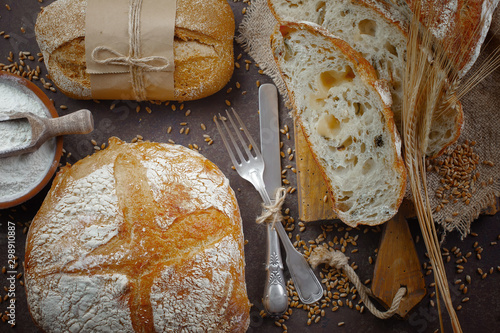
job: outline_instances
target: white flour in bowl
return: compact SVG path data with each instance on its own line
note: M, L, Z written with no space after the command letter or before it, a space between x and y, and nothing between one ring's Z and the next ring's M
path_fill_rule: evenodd
M51 167L55 156L56 146L56 139L52 138L46 142L35 152L12 157L0 158L0 202L8 202L14 200L27 194L41 182ZM12 78L0 79L0 117L7 115L13 112L29 112L42 117L49 117L50 113L42 102L31 90L17 82ZM0 122L0 146L0 151L6 150L16 147L18 148L28 144L31 139L31 128L27 122L20 121L10 122Z
M23 118L19 119L4 121L3 115L0 115L0 152L9 151L15 149L21 149L26 147L30 144L31 140L31 128L30 124L28 120Z

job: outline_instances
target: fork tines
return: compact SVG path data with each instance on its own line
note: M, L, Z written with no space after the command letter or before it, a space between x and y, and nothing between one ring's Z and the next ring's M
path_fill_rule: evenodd
M240 164L244 161L251 159L255 159L260 156L260 152L246 127L237 113L232 107L231 109L232 113L236 119L239 126L237 126L230 112L226 110L227 118L219 114L219 118L224 126L225 130L231 141L233 147L232 149L227 139L227 138L217 120L217 116L214 116L214 121L221 136L232 161L235 166ZM227 119L232 124L232 132L227 124ZM245 150L246 158L243 154L240 145ZM235 156L234 152L235 150L239 158L239 162ZM232 133L236 133L238 139L237 141ZM242 135L241 132L245 133L245 139ZM253 149L254 154L251 153Z

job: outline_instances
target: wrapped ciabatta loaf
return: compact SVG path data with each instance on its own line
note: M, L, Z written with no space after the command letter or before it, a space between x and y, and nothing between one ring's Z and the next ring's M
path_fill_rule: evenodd
M172 32L172 40L152 40L152 33L162 34L154 24L148 33L143 25L154 19L163 22L166 15L161 9L142 9L141 20L137 25L137 35L140 53L146 51L146 47L140 46L145 42L151 43L149 50L167 43L172 43L174 64L170 64L154 53L150 57L128 54L128 45L124 48L127 54L115 51L115 36L110 36L102 40L109 51L94 55L86 53L86 17L89 0L57 0L42 10L37 19L35 29L37 41L44 57L44 61L53 82L62 92L72 98L81 99L91 99L95 97L91 88L91 79L87 64L89 57L94 56L99 61L110 60L105 64L113 67L109 71L127 70L127 65L133 65L150 75L158 75L164 66L175 65L173 76L173 92L164 95L156 93L153 98L146 96L142 99L187 101L198 99L211 95L225 86L230 79L234 70L233 49L233 39L235 26L233 13L226 0L205 0L201 1L177 0L175 10L175 28ZM92 28L102 22L115 22L122 11L118 10L111 12L97 9L92 12L102 12L110 18L96 18L94 23L90 23ZM159 80L153 81L150 85L151 90L162 88L165 84ZM106 92L96 97L100 99L115 99L115 96L106 97ZM128 77L118 79L118 82L127 82L132 80ZM151 1L144 1L142 6L153 6ZM128 27L124 26L122 30L126 32ZM110 85L105 81L104 87ZM108 2L100 2L104 6ZM135 99L126 97L122 99Z
M29 310L36 324L46 332L245 332L249 323L249 303L245 286L242 223L236 199L227 179L217 167L199 154L181 146L153 143L128 144L112 137L108 148L82 160L70 167L64 167L55 179L51 189L31 225L26 243L25 280Z
M296 120L302 130L313 155L320 169L333 199L333 206L339 218L353 228L358 224L375 225L383 223L395 215L402 201L405 190L406 178L405 166L401 154L401 142L396 129L390 107L391 97L386 81L378 80L374 69L364 58L344 41L329 35L327 31L316 25L302 23L282 22L277 27L271 37L271 44L276 63L287 88L290 100L294 108Z

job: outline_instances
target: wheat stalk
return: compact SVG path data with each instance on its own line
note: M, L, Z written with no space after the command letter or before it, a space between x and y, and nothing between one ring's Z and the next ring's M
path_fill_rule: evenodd
M433 270L437 288L436 289L443 298L445 306L450 316L454 332L461 332L460 324L452 304L446 275L431 209L429 205L428 193L426 183L425 160L425 154L427 139L434 112L439 100L440 93L443 89L443 78L438 72L443 69L439 66L443 59L440 53L432 52L434 45L434 38L428 30L420 26L420 6L416 6L413 10L414 14L410 26L410 34L407 47L407 60L404 81L403 120L404 155L419 224ZM440 302L438 302L438 309L441 331L443 331L443 325Z
M464 96L469 92L486 77L499 68L500 68L500 44L484 61L478 69L463 83L457 88L457 99L460 99Z
M410 31L407 48L407 60L404 79L403 124L404 154L414 202L421 231L433 269L437 295L439 320L443 332L443 323L439 298L441 296L450 318L452 327L454 332L462 332L461 326L452 303L448 282L441 254L440 245L432 214L427 186L425 163L425 154L428 136L432 122L441 117L448 117L459 100L485 77L500 66L500 46L496 49L476 71L463 83L458 68L468 59L471 47L481 32L484 22L479 22L469 39L459 36L457 40L449 42L445 45L440 44L425 26L421 24L421 1L415 1L412 9L413 15L410 25ZM437 19L438 15L430 8L427 23Z

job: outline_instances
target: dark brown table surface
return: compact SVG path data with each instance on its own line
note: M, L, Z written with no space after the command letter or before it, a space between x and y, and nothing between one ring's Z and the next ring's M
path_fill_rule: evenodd
M219 93L198 101L182 103L172 102L168 106L126 101L82 101L69 99L60 92L45 91L54 102L61 116L85 107L93 112L96 128L91 134L80 136L69 136L64 139L64 148L66 152L61 159L61 164L74 163L95 151L91 140L95 140L99 145L106 143L109 137L116 136L128 142L140 134L147 141L166 142L170 139L181 145L197 144L202 154L214 162L225 173L237 195L243 220L245 239L249 241L245 248L247 290L252 305L249 332L278 332L283 330L270 318L261 318L260 313L263 308L261 300L265 277L265 228L254 222L260 211L261 200L257 192L233 170L229 159L211 118L216 114L227 109L226 100L237 110L256 140L259 132L257 80L261 83L271 82L270 78L259 73L252 59L235 42L235 57L242 56L237 62L242 66L235 69L232 79ZM464 273L456 274L455 258L445 265L449 279L453 304L464 306L458 313L464 332L500 332L500 260L499 245L494 244L500 236L500 214L492 216L482 216L472 224L472 230L476 235L462 240L457 232L449 233L443 245L449 249L456 246L465 253L473 250L474 241L484 248L481 261L473 255L464 266ZM439 328L437 309L431 305L428 294L405 320L395 318L380 320L367 311L362 313L344 306L334 313L327 307L326 315L317 323L307 326L307 312L296 308L285 324L291 332L433 332ZM8 63L9 52L13 52L17 61L19 51L28 51L35 55L39 52L34 33L34 25L40 6L45 6L53 1L11 1L0 3L0 30L11 36L7 39L0 36L0 63ZM49 189L50 183L42 192L22 205L10 209L0 210L0 267L7 266L7 221L16 222L16 252L21 264L19 269L21 273L26 236L24 227L35 215ZM374 265L369 263L368 256L376 258L375 253L380 241L380 228L371 228L364 234L365 226L350 231L351 236L359 235L357 253L349 253L350 260L359 266L357 272L362 281L372 278ZM16 325L13 329L6 322L0 322L0 331L38 332L27 309L25 293L19 282L22 278L16 282L16 303L15 313ZM307 225L306 231L301 233L302 239L315 239L322 231L322 226L336 224L339 228L343 226L340 221L319 221ZM292 121L285 106L280 102L281 126L288 125L292 134L290 139L282 136L284 143L283 151L294 148ZM410 229L415 240L421 239L415 244L422 264L428 263L417 221L410 221ZM464 296L454 282L458 279L465 281L466 273L472 277L467 296L471 299L466 303L460 303ZM298 220L296 192L287 197L284 207L290 209L290 216ZM247 7L247 3L230 1L238 27L242 19L242 11ZM477 272L478 267L486 271L493 267L493 273L482 279ZM45 66L39 62L27 61L32 68L39 64L42 69L42 77L47 74ZM425 276L428 293L432 292L433 277ZM7 274L0 274L0 287L8 285ZM327 237L342 236L346 233L335 228ZM204 140L203 134L209 134L215 141L210 147ZM294 187L297 180L289 170L287 178ZM0 303L0 310L3 314L9 303L5 300ZM295 165L295 161L284 159L282 166ZM446 312L444 315L446 331L451 331ZM190 127L188 135L180 132L181 127ZM4 288L0 288L0 295L3 300L7 293ZM202 122L208 127L204 132L200 126ZM250 62L249 69L245 69L246 61ZM338 327L338 322L345 322L344 326ZM181 122L188 122L187 126L180 126ZM172 127L171 133L167 134L168 126ZM190 116L186 116L186 110L191 110ZM146 107L151 108L151 113L146 112ZM236 87L237 82L241 84L241 89ZM42 88L42 84L38 80L37 85ZM65 105L68 109L61 109L61 105ZM136 113L137 105L142 108Z

